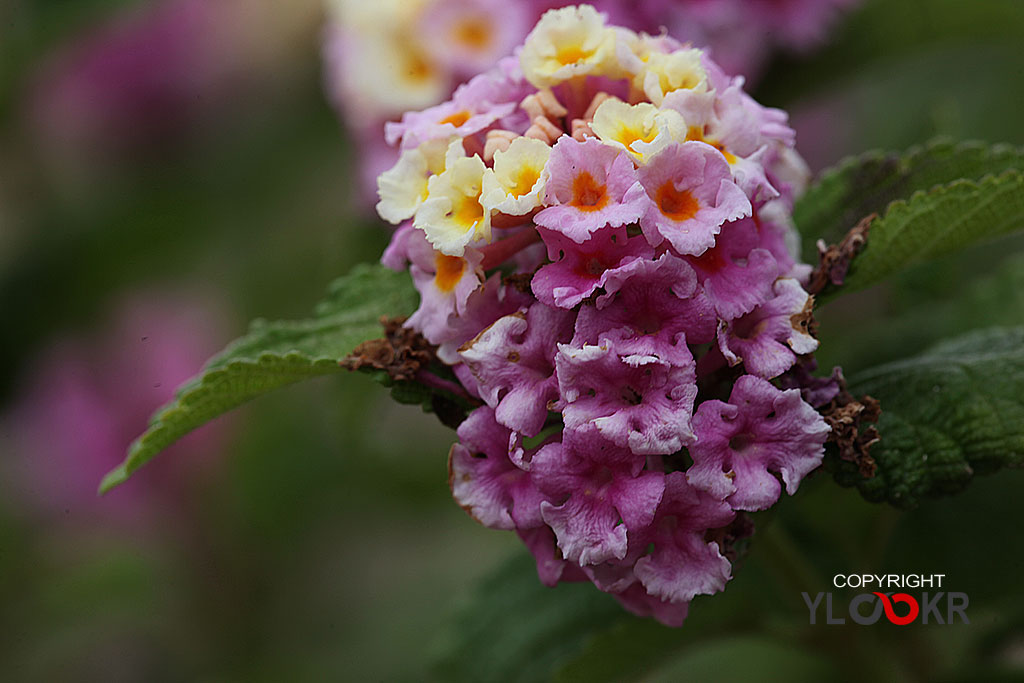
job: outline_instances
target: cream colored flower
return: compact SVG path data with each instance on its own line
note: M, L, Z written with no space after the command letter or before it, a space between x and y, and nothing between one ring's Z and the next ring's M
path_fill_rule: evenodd
M529 82L539 88L553 86L577 76L594 75L617 76L621 72L615 56L616 36L614 29L606 27L603 16L590 5L580 5L547 11L527 37L520 56L520 61L524 75Z
M430 243L439 251L450 256L462 256L467 245L480 241L489 242L491 237L490 212L481 203L482 184L485 166L479 156L460 156L451 150L456 147L461 151L461 142L455 141L449 149L445 170L440 174L429 177L427 197L417 209L414 218L414 227L423 230Z
M666 39L662 37L653 37L645 33L638 33L622 27L616 27L617 36L616 51L618 63L628 75L635 76L642 72L651 55L657 53L665 53L663 46Z
M417 209L428 195L428 180L431 176L442 173L446 166L446 157L458 158L465 155L460 140L437 139L421 144L418 148L403 150L395 166L380 175L377 180L379 201L376 206L379 215L384 219L395 224L412 217Z
M687 132L686 124L681 114L673 110L660 110L653 105L646 103L632 105L613 98L601 103L595 111L593 120L590 125L595 135L604 143L624 149L639 163L643 163L645 159L670 143L685 141Z
M482 203L485 208L509 215L524 215L541 205L541 196L545 185L543 171L551 152L551 147L539 140L521 137L514 140L507 150L495 152L493 168L485 171L483 179Z
M707 88L707 74L702 64L702 51L694 48L683 48L670 53L652 52L648 55L643 68L634 78L634 85L642 90L655 105L660 106L664 98L668 93L681 89L703 90Z
M330 77L335 79L345 106L357 120L364 123L410 110L421 109L437 103L447 95L450 87L450 77L446 70L435 61L417 34L416 19L426 3L422 0L334 0L328 4L330 24L340 34L336 44L341 51L338 60L342 66Z

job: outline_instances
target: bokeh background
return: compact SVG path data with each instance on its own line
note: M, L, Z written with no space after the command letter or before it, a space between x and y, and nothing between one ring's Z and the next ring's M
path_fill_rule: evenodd
M18 681L215 681L425 680L453 640L446 630L481 578L523 551L515 537L475 525L450 499L444 466L452 435L429 415L395 404L365 375L319 381L268 396L194 434L105 498L95 497L95 486L174 388L253 319L305 316L330 281L360 261L376 260L389 232L367 209L360 154L373 144L374 127L341 120L324 84L325 7L317 0L8 0L0 5L0 679ZM1014 0L867 0L843 14L819 50L764 59L751 90L762 102L790 110L800 149L815 171L868 148L902 149L937 136L1024 144L1024 3ZM899 570L945 573L976 600L979 626L915 635L910 654L891 654L900 670L924 678L1014 677L1024 670L1024 541L1018 531L1020 475L1008 474L978 481L967 494L904 514L865 503L824 476L813 478L773 521L797 550L826 571ZM1024 322L1024 267L1017 239L916 269L889 285L851 298L821 312L822 366L843 362L848 372L919 351L938 337L985 324ZM798 589L756 589L759 575L796 570L753 556L734 593L758 599L695 602L695 611L750 610L763 628L654 662L649 680L742 680L752 672L813 681L841 661L816 641L794 646L780 614L807 620ZM562 674L600 679L614 669L581 665ZM649 627L670 654L676 635Z

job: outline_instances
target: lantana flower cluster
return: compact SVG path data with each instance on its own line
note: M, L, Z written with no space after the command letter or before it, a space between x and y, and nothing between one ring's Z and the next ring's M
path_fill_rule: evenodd
M328 0L328 16L323 47L326 90L350 129L361 154L361 168L369 182L394 162L392 151L380 142L383 125L406 111L433 106L450 96L455 87L491 67L518 45L543 13L565 3L558 0L419 0ZM718 63L729 72L757 78L776 51L803 52L821 43L840 14L859 0L595 0L594 5L615 23L635 30L656 33L664 29L671 35L709 47Z
M456 501L485 526L515 531L533 553L542 582L589 580L633 612L680 625L694 596L721 591L731 576L732 542L742 534L746 512L768 509L821 463L828 426L792 385L818 343L810 333L811 298L801 284L810 270L796 261L790 210L807 177L784 112L761 106L743 91L743 78L727 76L705 51L672 39L614 27L590 5L547 11L514 55L457 89L450 100L388 125L387 138L401 149L397 164L379 177L379 214L399 226L382 261L394 269L409 268L422 303L405 324L425 337L459 380L459 390L479 405L460 426L450 457L450 483Z

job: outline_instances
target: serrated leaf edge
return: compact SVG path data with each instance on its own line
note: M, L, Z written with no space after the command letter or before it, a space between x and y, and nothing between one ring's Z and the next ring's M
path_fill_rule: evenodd
M998 174L988 173L977 179L962 178L943 184L938 184L927 190L917 190L908 198L895 199L887 205L882 216L873 221L872 228L883 223L894 214L904 211L911 212L915 203L932 199L943 194L958 190L962 187L970 186L976 191L986 191L985 185L995 186L1012 181L1024 182L1024 172L1018 169L1007 169ZM817 300L819 306L827 303L839 295L850 293L872 286L879 283L856 284L855 278L858 261L868 254L872 246L872 240L869 235L866 246L851 263L847 281L841 286L822 293ZM916 262L910 261L900 268L889 273L890 275ZM994 235L989 239L998 239L1002 236ZM850 280L854 280L853 286L849 285ZM937 258L938 254L928 258Z
M103 494L127 480L130 475L160 452L201 425L185 429L175 436L161 449L141 458L137 455L145 448L147 441L165 426L165 419L170 415L186 410L197 395L213 383L228 375L247 367L267 366L278 361L285 363L299 361L308 365L311 374L327 375L342 370L336 359L324 356L311 358L297 351L283 353L265 352L254 358L235 358L223 365L200 373L200 380L196 383L187 383L173 399L155 412L145 432L132 442L123 461L104 476L99 487L99 493ZM230 409L244 404L257 397L253 396L234 404ZM280 386L286 386L295 382L287 382Z

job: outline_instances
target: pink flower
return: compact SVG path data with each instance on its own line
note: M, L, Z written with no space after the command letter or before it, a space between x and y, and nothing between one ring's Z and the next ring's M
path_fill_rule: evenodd
M446 363L453 364L459 363L458 349L465 343L471 340L482 330L503 316L511 314L530 303L530 299L514 288L503 285L500 273L495 273L467 298L464 313L456 315L449 316L446 330L436 339L427 339L439 346L437 353L440 360ZM409 318L405 326L413 327L413 318Z
M138 473L139 481L133 486L119 488L100 498L96 490L104 474L120 462L133 439L145 430L151 414L171 399L177 386L195 374L224 340L219 331L224 315L204 297L164 292L138 292L117 305L101 333L66 337L44 350L26 377L28 386L2 420L3 432L10 435L10 448L0 465L0 484L7 496L26 510L91 524L97 522L144 526L157 520L160 506L175 505L199 473L215 466L229 431L224 424L210 424L171 447L176 452Z
M495 411L495 417L500 424L529 437L540 433L548 416L548 404L558 399L559 395L553 360L557 343L569 341L572 335L574 318L573 313L536 303L528 309L501 318L460 349L460 356L477 379L481 396Z
M627 238L626 229L606 227L596 232L584 244L577 244L559 232L541 229L540 233L547 247L550 263L541 267L532 279L532 289L538 300L550 306L573 308L592 295L620 270L635 262L653 257L654 252L642 237Z
M688 124L687 139L706 143L719 150L730 166L732 177L746 195L755 200L774 198L779 194L768 179L763 159L772 145L793 145L794 133L786 124L785 116L778 118L778 111L761 107L741 90L742 79L737 78L721 89L701 92L690 90L678 90L666 96L664 106L680 113Z
M421 296L421 304L407 322L407 326L420 331L432 343L443 343L450 334L449 320L451 316L465 314L470 296L482 286L481 253L468 247L462 257L449 256L434 250L421 231L414 230L398 238L405 248L405 256L409 261L413 282ZM388 259L397 259L393 250Z
M822 417L802 399L797 389L781 391L762 379L747 374L736 381L728 403L716 400L706 401L699 406L692 420L697 440L690 450L694 463L686 473L690 483L741 510L762 510L776 503L782 488L773 473L780 474L789 495L795 493L803 477L820 465L824 451L823 445L829 430Z
M564 442L582 453L588 439L597 434L621 448L626 448L638 455L674 453L693 440L690 418L697 391L694 362L685 344L680 342L675 346L670 360L657 355L650 342L618 340L603 336L597 345L570 346L560 343L556 363L566 434Z
M717 318L713 306L698 286L695 271L684 261L667 253L654 260L636 260L608 274L605 284L606 293L598 298L596 307L582 307L577 323L573 344L597 343L601 334L623 329L630 338L648 340L653 351L667 358L672 356L672 350L680 341L690 344L703 344L714 339Z
M700 257L687 259L697 273L702 286L721 317L728 320L747 313L770 297L772 285L778 273L778 265L771 253L759 246L759 238L756 224L748 218L726 224L717 239L715 247L706 251Z
M381 215L396 223L413 213L414 223L398 228L382 260L393 268L410 267L422 304L408 324L424 333L467 393L485 403L463 423L450 458L454 498L489 526L515 530L534 556L543 583L587 579L631 610L679 626L694 595L720 592L729 579L735 510L766 508L779 496L778 472L792 493L801 477L819 464L826 427L796 388L820 401L835 385L811 378L810 298L797 280L808 268L796 262L798 240L789 214L804 177L784 113L759 106L706 53L665 36L654 38L614 29L591 8L547 14L518 56L531 86L508 60L427 114L409 114L393 129L414 142L440 135L448 153L442 162L434 145L403 152L404 160L382 179ZM729 404L709 398L728 389L741 362L747 373L734 383ZM781 375L788 392L759 379ZM467 112L459 121L437 123L454 112ZM437 256L430 243L462 258Z
M665 476L665 493L649 531L637 538L638 545L654 545L651 553L637 560L633 573L651 596L676 604L688 602L696 595L711 594L722 590L731 576L730 563L721 553L717 543L705 541L706 532L729 524L735 515L728 505L692 487L682 472L673 472Z
M539 580L545 585L551 587L560 582L586 581L587 577L577 564L566 561L562 556L562 552L558 546L554 533L547 525L534 528L516 530L517 534L535 558Z
M731 366L742 362L747 372L768 379L774 378L789 369L796 362L796 356L812 353L819 344L799 323L802 315L805 321L810 308L811 298L795 279L781 278L774 283L774 297L751 312L722 325L718 333L719 347Z
M536 215L535 220L538 225L563 234L579 244L584 243L593 233L606 226L618 227L639 220L646 204L643 197L627 196L627 191L637 182L636 171L627 153L603 144L595 138L588 138L583 143L564 135L554 146L545 172L548 176L545 195L546 208Z
M540 505L545 498L538 490L527 472L516 467L508 456L510 431L495 421L494 412L488 407L482 407L471 413L458 429L459 442L452 446L449 457L449 484L454 498L475 519L485 526L501 529L529 529L541 526Z
M478 73L486 70L511 51L519 43L529 30L535 12L524 3L507 2L503 0L447 0L443 2L435 2L431 8L420 16L418 28L427 39L424 43L425 52L437 65L454 73Z
M493 74L481 74L457 89L451 100L419 112L409 112L403 115L401 123L387 123L386 128L386 140L392 145L400 141L403 149L415 148L424 143L438 139L445 139L455 136L465 137L484 130L502 118L513 113L519 101L506 99L511 93L514 97L517 88L502 84Z
M658 246L666 239L679 254L698 255L712 247L723 223L751 215L751 205L749 199L733 181L730 169L722 154L709 145L697 142L671 144L653 155L649 162L639 169L640 185L634 187L627 196L627 200L639 195L645 199L646 208L639 222L645 236L652 246Z
M595 564L624 557L627 549L627 531L638 531L650 524L664 488L664 475L659 472L636 472L634 468L596 463L575 453L563 444L551 443L541 448L533 458L531 471L550 501L541 504L542 517L554 532L565 559L583 565Z
M777 262L780 276L791 277L804 284L812 271L811 265L799 262L800 240L793 226L790 210L784 201L776 200L755 207L754 220L758 230L759 246L769 251Z

